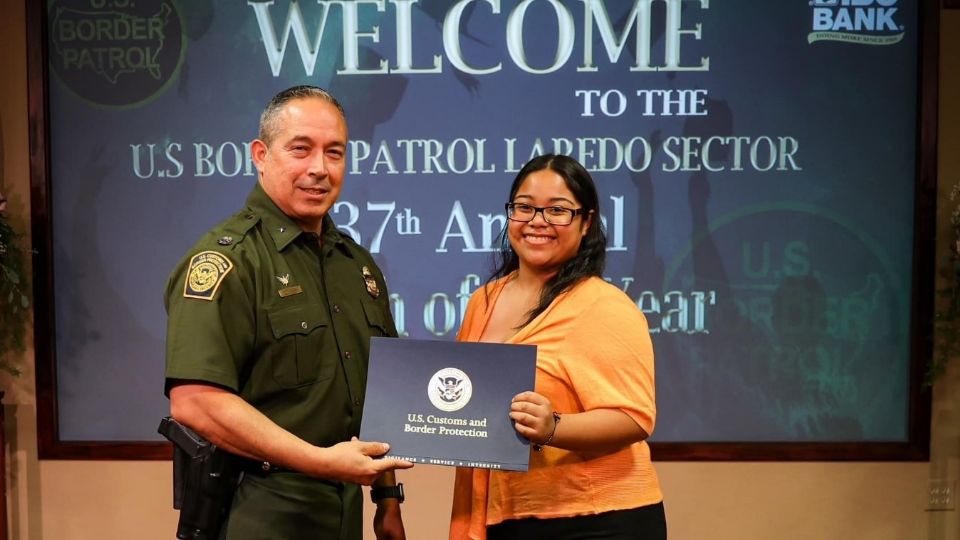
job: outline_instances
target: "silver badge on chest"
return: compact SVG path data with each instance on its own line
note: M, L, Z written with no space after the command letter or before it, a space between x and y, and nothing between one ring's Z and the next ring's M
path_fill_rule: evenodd
M365 282L368 293L374 298L378 297L380 293L375 277L367 266L362 266L362 272L363 278Z

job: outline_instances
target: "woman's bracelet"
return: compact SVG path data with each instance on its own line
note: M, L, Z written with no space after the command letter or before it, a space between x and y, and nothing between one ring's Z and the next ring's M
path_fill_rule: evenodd
M557 427L561 419L561 415L554 411L552 414L554 421L554 425L553 429L550 434L547 438L543 443L533 443L533 449L538 452L542 451L542 447L549 445L553 440L556 433Z

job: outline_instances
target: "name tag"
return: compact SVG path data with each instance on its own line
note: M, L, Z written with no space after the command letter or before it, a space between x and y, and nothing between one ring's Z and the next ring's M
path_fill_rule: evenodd
M298 285L290 287L284 288L279 290L278 293L281 298L285 298L291 296L302 293L303 289Z

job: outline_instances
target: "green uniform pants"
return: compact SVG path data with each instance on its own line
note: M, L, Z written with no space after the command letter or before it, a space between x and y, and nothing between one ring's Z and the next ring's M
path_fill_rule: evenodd
M295 473L274 473L267 476L246 474L234 496L228 520L221 532L221 540L362 540L362 514L361 491L358 485L317 480Z

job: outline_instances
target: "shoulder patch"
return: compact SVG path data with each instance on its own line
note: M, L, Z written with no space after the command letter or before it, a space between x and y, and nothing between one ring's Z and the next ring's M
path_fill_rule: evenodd
M220 253L213 251L205 251L195 255L191 258L184 286L184 297L201 299L211 301L213 300L219 287L228 273L233 269L234 265L227 257Z

